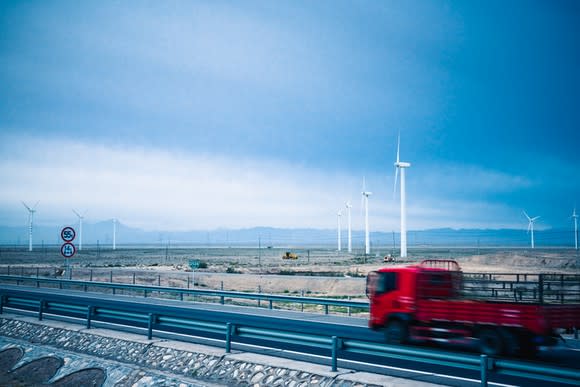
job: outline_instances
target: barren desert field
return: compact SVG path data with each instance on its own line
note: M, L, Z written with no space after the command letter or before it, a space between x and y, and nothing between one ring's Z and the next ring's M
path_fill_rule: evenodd
M62 257L57 247L43 247L31 252L22 247L15 248L1 247L0 252L0 273L32 275L59 275L70 279L105 281L144 283L163 286L188 287L195 281L195 286L210 289L318 296L364 298L364 278L368 272L387 265L415 264L424 259L452 259L457 261L465 273L541 273L580 274L580 257L577 251L570 249L507 249L495 248L479 249L457 248L436 248L410 249L408 259L387 263L383 261L384 254L380 253L367 256L321 248L304 249L254 248L166 248L138 247L111 249L89 247L67 260ZM193 273L189 264L191 260L199 261L200 267ZM287 251L297 254L297 259L282 259Z

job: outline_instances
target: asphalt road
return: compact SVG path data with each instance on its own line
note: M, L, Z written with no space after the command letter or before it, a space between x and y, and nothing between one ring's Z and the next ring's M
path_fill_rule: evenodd
M315 335L340 337L379 343L383 341L383 334L368 329L366 319L340 316L227 305L177 301L172 300L88 293L67 290L30 288L19 286L0 285L0 290L4 289L14 294L27 293L55 300L75 301L83 305L89 304L106 306L123 303L128 311L161 312L177 308L182 316L192 316L196 319L210 322L240 324L268 328L276 327L281 331L290 331ZM371 371L378 372L377 367L373 370L372 366L378 366L385 372L396 373L398 369L409 369L443 375L452 375L458 378L480 379L477 371L436 364L418 362L402 358L389 358L339 351L338 358L358 362L368 363ZM529 361L535 364L556 366L580 370L580 351L562 346L549 351L541 351L537 358ZM329 348L286 343L283 349L305 353L311 355L329 356ZM513 385L538 385L538 381L528 380L522 378L495 374L489 377L491 382ZM444 359L447 353L449 357L458 352L477 355L472 348L455 348L429 347L428 349L438 352ZM234 337L234 343L249 345L272 346L271 342L254 338ZM223 334L204 334L203 335L223 340ZM447 381L453 386L460 379ZM416 348L427 349L423 346L410 346ZM111 320L111 322L123 322ZM463 385L459 382L455 385Z

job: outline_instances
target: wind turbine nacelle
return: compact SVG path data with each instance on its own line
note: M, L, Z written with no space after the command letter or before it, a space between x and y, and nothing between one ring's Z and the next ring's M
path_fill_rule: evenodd
M371 193L373 192L362 192L362 195L367 196L367 197L373 194Z
M407 168L411 166L411 164L407 162L398 162L394 163L395 167L402 168Z

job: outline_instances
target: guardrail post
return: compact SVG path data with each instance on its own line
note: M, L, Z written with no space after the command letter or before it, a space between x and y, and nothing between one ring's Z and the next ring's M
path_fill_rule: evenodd
M348 312L348 316L350 317L352 313L351 312L351 308L349 305L347 308ZM348 301L351 301L351 296L348 296Z
M136 275L134 271L132 281L133 285L137 284L136 283Z
M329 309L328 304L325 304L325 309L324 307L325 311L325 314L328 315L329 313Z
M153 326L155 319L155 315L151 313L149 314L148 329L148 340L151 340L152 338L153 330Z
M0 314L3 314L3 309L5 302L5 297L6 297L5 295L1 295L0 298Z
M110 273L110 283L114 282L113 281L113 270L111 270Z
M226 325L226 338L225 349L226 353L231 353L231 342L232 328L232 324L228 322Z
M488 385L488 356L483 354L482 354L480 358L481 381L481 386L483 387L487 387Z
M332 353L331 368L331 372L337 372L337 360L338 344L338 340L337 336L332 336Z
M158 278L158 285L160 288L161 280L161 276L159 273Z
M90 269L90 282L94 281L93 280L93 269Z
M38 320L41 321L43 320L43 312L45 301L41 299L39 303L39 309L38 316Z
M87 322L86 326L88 330L89 329L91 328L91 324L94 307L89 305L87 309Z
M36 270L36 276L38 279L39 275L39 267L37 267Z
M184 298L183 293L184 292L180 292L180 301L183 301Z
M270 298L269 303L269 309L273 309L273 302Z
M262 293L261 289L261 285L258 285L258 293L260 294ZM258 298L258 307L261 307L261 298ZM270 309L272 309L271 304L270 305Z

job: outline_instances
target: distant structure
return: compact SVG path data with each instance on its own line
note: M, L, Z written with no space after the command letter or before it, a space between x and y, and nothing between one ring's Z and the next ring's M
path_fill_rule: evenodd
M79 214L76 210L72 209L72 210L76 215L79 219L79 251L83 250L82 249L82 236L83 224L84 214L82 215Z
M340 209L337 214L337 234L338 242L337 240L338 245L338 249L337 249L340 253L341 249L341 220L342 212Z
M575 206L573 212L572 216L571 216L574 222L574 229L575 245L575 249L578 250L578 219L579 215L576 212L576 208Z
M29 250L31 253L32 249L32 245L33 227L33 218L34 214L36 211L36 207L38 204L38 200L37 202L32 208L30 207L22 201L22 203L29 213Z
M528 227L528 232L532 233L531 234L531 248L533 249L535 248L534 239L534 223L538 218L539 220L540 216L537 216L532 218L524 211L523 210L524 215L525 215L529 222Z
M112 221L113 223L113 250L116 250L116 231L117 219L115 218L114 217Z
M366 190L365 178L363 177L362 195L362 199L364 203L365 219L365 254L370 254L370 245L369 233L368 210L368 197L373 194L372 193L367 191Z
M407 242L406 209L406 199L405 176L405 168L409 168L411 164L407 162L401 162L399 158L400 150L400 134L399 132L397 147L396 161L394 164L395 168L395 172L394 193L396 192L397 180L398 174L400 169L400 213L401 211L400 222L401 255L401 259L407 257Z
M347 210L348 233L348 253L352 253L352 243L351 224L351 210L352 206L349 200L345 204L345 206Z

